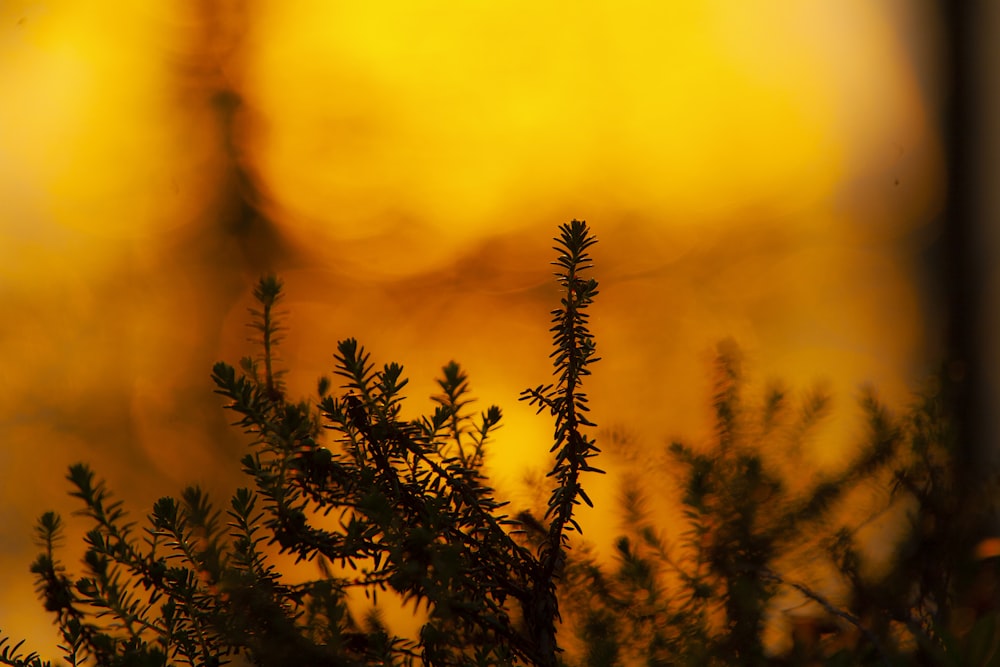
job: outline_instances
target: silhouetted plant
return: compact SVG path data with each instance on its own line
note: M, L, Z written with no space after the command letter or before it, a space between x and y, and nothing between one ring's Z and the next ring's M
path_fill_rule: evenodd
M86 535L82 576L71 577L55 555L64 527L56 512L43 513L35 530L42 552L31 567L43 605L54 615L65 660L72 665L220 665L235 660L260 665L724 665L994 664L998 659L996 601L970 601L969 551L975 536L964 489L957 489L952 466L959 444L946 395L932 387L904 417L896 417L867 390L860 399L869 431L860 454L833 473L820 473L806 458L805 445L829 411L830 396L816 388L795 406L782 386L769 387L759 405L746 402L739 349L729 341L718 346L713 397L715 433L705 448L674 442L664 452L661 473L678 481L681 533L670 539L642 481L648 460L625 471L622 487L623 534L615 540L613 562L601 562L580 536L576 507L592 503L581 482L598 451L583 383L597 357L587 312L598 292L588 251L596 241L583 221L561 225L555 264L563 298L552 314L554 382L525 390L520 398L554 417L550 492L540 519L524 510L511 519L482 474L485 454L502 412L494 406L476 414L467 375L455 361L443 367L432 414L404 418L406 378L399 363L376 365L366 348L350 337L337 343L334 372L340 387L321 377L316 400L289 401L278 363L282 285L273 275L259 280L251 313L259 355L213 367L212 381L252 443L241 464L253 485L236 491L225 508L216 508L197 486L156 502L140 528L87 465L72 465L68 477L92 527ZM912 508L886 574L871 574L858 534L870 517L850 513L850 525L841 525L840 507L853 491L878 484L887 490L886 510ZM814 609L795 631L790 653L771 655L766 637L790 596ZM424 615L416 638L402 637L380 620L379 595L395 596ZM49 664L0 636L0 664L39 667ZM347 603L362 594L371 602L372 612L358 619ZM295 557L294 575L275 566L277 553Z
M746 406L739 350L728 342L719 345L714 391L715 435L707 448L671 443L663 473L679 478L684 529L677 541L668 542L662 523L650 512L640 468L627 468L622 484L622 522L627 531L616 540L613 564L600 563L587 548L578 548L568 564L563 597L581 644L572 656L581 665L912 664L991 664L1000 657L994 636L998 625L994 602L966 621L980 619L972 629L950 630L949 617L963 588L957 580L968 567L974 519L960 512L961 493L951 483L956 439L947 401L939 389L924 392L906 417L896 418L866 389L860 401L868 431L862 453L835 473L821 474L803 460L804 443L829 411L829 395L817 389L805 394L797 409L790 409L787 391L775 385L757 408ZM875 516L850 512L852 526L839 526L837 508L854 490L877 485L889 490L889 507L874 511L876 515L908 499L914 507L886 575L871 577L861 573L866 557L852 536ZM780 611L778 594L798 596L797 608L810 603L815 610L802 615L789 655L769 655L765 641L766 629ZM835 589L837 602L822 590ZM996 489L980 491L982 500Z
M586 398L579 387L595 357L585 311L596 294L596 281L582 276L590 267L588 251L595 241L585 222L563 224L556 248L563 297L552 326L557 383L525 391L525 398L555 416L555 457L547 536L536 555L517 535L522 524L508 517L480 472L486 447L502 416L495 405L475 416L471 411L467 375L454 361L444 367L434 413L414 419L403 419L405 378L399 363L376 366L369 352L353 338L337 343L335 374L342 380L340 395L331 395L329 379L320 379L317 403L287 401L275 360L281 329L277 310L283 287L273 275L262 279L253 292L259 308L251 309L262 355L241 360L240 371L224 363L215 364L212 378L240 426L252 439L252 450L241 462L254 487L237 489L225 510L217 510L197 486L156 502L141 531L86 465L73 465L68 476L93 528L86 534L85 576L71 579L54 554L63 531L60 517L49 511L38 522L39 540L44 550L32 567L45 608L55 614L66 660L73 665L219 665L238 657L259 665L471 664L484 665L526 664L552 666L558 664L556 584L565 558L566 532L579 529L573 514L579 500L590 503L579 481L596 449L587 435ZM359 623L347 606L348 595L357 589L374 602L388 590L427 613L416 640L395 635L373 616ZM317 566L320 577L295 584L271 562L274 550ZM3 642L0 663L42 665L34 654L23 655Z
M552 353L558 383L539 386L522 392L522 399L538 407L538 411L548 410L555 418L554 442L550 451L556 454L554 468L547 474L556 480L544 517L550 523L539 550L539 563L534 588L538 593L534 607L528 610L528 624L537 634L536 641L554 665L556 648L555 623L559 618L556 585L564 567L570 532L583 532L574 517L575 507L582 501L592 507L592 503L580 483L581 472L604 472L590 465L589 460L599 452L594 439L583 430L596 426L586 417L589 410L586 396L581 389L582 379L590 374L589 366L600 359L595 356L596 346L588 327L588 308L597 294L598 281L580 275L592 267L587 251L596 241L583 222L576 221L562 227L557 265L560 269L556 274L563 291L561 307L552 311L552 330L556 350Z
M843 527L829 547L837 567L850 584L849 606L855 615L869 619L884 641L911 650L919 664L1000 664L1000 644L996 639L1000 627L994 583L1000 570L996 557L974 561L974 550L984 518L995 514L998 497L995 475L978 488L958 488L955 462L959 454L959 430L953 418L948 376L943 372L927 382L908 411L898 418L882 408L872 414L872 421L893 432L902 445L889 475L889 508L905 507L904 530L889 559L875 575L864 573L864 559L853 530Z

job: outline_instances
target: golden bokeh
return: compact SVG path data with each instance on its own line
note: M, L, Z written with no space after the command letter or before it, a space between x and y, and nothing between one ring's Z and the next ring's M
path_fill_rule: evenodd
M6 315L0 338L6 357L0 427L4 471L0 629L47 644L52 636L27 580L31 521L45 507L69 510L62 470L73 460L89 460L141 517L153 499L196 481L222 493L234 485L242 441L227 429L207 377L212 361L244 354L250 285L261 271L277 270L287 282L290 335L282 351L294 389L309 392L318 374L329 373L336 339L356 335L381 359L405 364L421 406L439 368L454 357L468 369L476 395L505 409L505 425L488 464L502 489L517 496L525 469L543 465L551 425L515 401L519 390L548 379L547 317L556 297L547 262L557 224L586 218L602 240L595 250L602 290L592 321L603 358L589 388L599 424L628 430L652 460L666 437L700 438L709 432L708 373L715 341L731 335L743 346L759 384L774 375L802 387L824 378L838 401L817 458L833 461L861 432L853 402L859 383L871 382L898 404L934 358L940 327L916 280L945 191L937 113L933 16L922 3L765 3L581 2L568 9L535 2L223 2L187 9L175 3L65 2L50 4L12 0L0 8L0 299ZM614 511L593 516L588 536L599 543L613 533ZM613 508L614 480L609 476L594 499ZM237 203L252 200L254 220Z

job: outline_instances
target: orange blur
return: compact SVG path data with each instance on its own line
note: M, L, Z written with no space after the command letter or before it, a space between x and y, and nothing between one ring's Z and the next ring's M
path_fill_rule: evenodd
M802 386L825 377L838 407L818 446L831 461L859 432L852 400L859 382L872 381L897 404L932 357L938 332L915 284L918 256L943 196L941 148L936 125L933 16L915 3L906 15L860 0L817 8L773 9L721 0L689 7L676 2L579 3L571 13L525 1L455 7L454 3L219 2L196 11L170 3L72 2L49 6L17 0L0 6L0 90L15 91L0 110L0 297L9 313L0 337L7 359L0 427L5 484L0 629L50 646L45 618L26 578L32 520L43 508L71 509L61 477L68 462L90 460L141 517L153 499L196 481L224 493L236 483L241 440L227 429L207 380L211 362L244 354L249 288L260 271L276 270L286 279L291 332L283 350L293 386L304 393L330 368L336 339L356 335L384 361L400 360L413 380L411 395L424 407L438 369L454 357L464 365L481 400L503 406L506 420L488 464L502 489L522 499L524 470L543 466L551 424L515 402L519 390L549 378L547 318L556 296L550 280L548 240L560 222L584 217L602 239L595 251L602 288L593 319L602 358L589 389L599 424L624 427L652 452L668 437L699 438L708 432L708 369L716 340L732 335L746 348L751 372ZM247 186L254 185L261 222L242 226L229 200ZM614 511L588 516L590 539L611 538ZM598 505L614 507L614 479L596 481ZM239 96L226 108L219 93Z

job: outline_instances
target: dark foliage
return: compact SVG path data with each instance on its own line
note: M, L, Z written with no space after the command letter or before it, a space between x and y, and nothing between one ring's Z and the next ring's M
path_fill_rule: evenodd
M582 276L590 266L587 249L596 241L583 221L563 225L556 246L563 299L553 322L557 384L526 391L526 397L556 417L554 479L547 538L536 554L517 536L521 523L508 517L480 472L486 446L502 415L497 406L473 415L466 374L454 361L444 367L434 413L410 420L403 417L405 378L400 364L375 365L369 352L353 338L338 342L334 371L341 381L339 395L330 394L330 380L321 379L317 403L288 401L275 362L282 329L275 309L282 296L282 284L273 276L263 278L253 293L259 305L251 311L262 351L260 358L242 360L240 371L222 362L215 366L212 379L252 441L252 450L241 462L253 486L237 490L226 508L218 510L196 486L157 502L141 530L85 464L73 465L68 477L93 527L87 535L83 577L70 577L54 555L63 528L59 516L49 511L39 519L38 536L44 551L32 567L45 608L55 614L66 661L73 665L221 665L234 659L259 665L472 664L557 665L555 585L564 560L566 530L579 530L572 513L580 498L589 503L579 481L596 449L587 435L586 398L579 387L595 357L584 311L596 293L596 281ZM393 635L374 615L360 623L351 613L346 598L356 590L374 602L388 591L427 615L416 639ZM290 555L321 576L294 584L270 562L275 551ZM5 643L0 662L39 665L37 655L22 655Z
M738 665L997 665L996 560L971 561L979 521L969 509L990 506L995 489L957 489L951 465L960 444L944 382L925 390L911 409L898 418L867 391L861 401L869 432L858 455L835 472L820 473L807 461L806 446L829 410L830 397L816 389L795 403L783 387L771 387L759 405L747 404L739 350L731 342L719 345L713 398L716 433L704 448L677 442L665 449L657 479L676 479L681 530L671 536L651 506L657 489L648 488L649 461L633 461L622 480L624 532L615 542L613 563L600 562L582 539L576 509L591 502L582 483L599 451L582 385L597 357L587 313L598 292L588 251L596 241L585 222L562 224L555 248L561 302L552 312L554 382L523 391L521 398L554 419L550 492L540 519L524 510L511 517L482 474L484 458L502 412L494 406L476 414L467 375L455 361L443 367L433 414L404 417L406 379L399 363L377 365L369 351L350 337L337 343L334 371L339 386L321 377L315 400L290 401L279 368L281 282L272 276L260 279L251 312L260 354L233 366L217 363L211 378L252 445L241 464L251 483L218 509L197 486L157 501L143 523L135 523L87 465L72 465L67 477L89 523L82 575L70 575L55 555L64 530L60 515L47 511L38 521L37 536L42 552L31 567L41 601L54 616L66 662L72 665L132 666L252 664L257 665ZM861 528L886 511L903 516L904 528L889 563L876 571L867 558ZM392 597L413 609L421 627L409 637L381 622L379 598ZM49 664L0 636L0 664L38 667ZM884 507L842 512L851 494L883 488ZM780 651L767 639L785 616L791 638ZM359 619L348 602L366 598L374 611ZM278 554L296 561L292 572L274 565Z
M677 441L669 446L662 475L678 480L683 528L672 542L649 507L655 490L640 482L649 460L631 463L622 486L622 514L626 532L615 541L616 562L603 565L583 548L569 561L563 596L580 640L573 661L583 665L865 665L990 665L1000 663L996 590L997 559L974 563L971 556L977 507L984 511L995 487L964 495L953 487L951 462L958 443L942 384L935 382L904 417L896 417L867 390L859 401L869 430L860 454L835 473L821 474L803 458L804 446L829 410L829 396L817 389L805 394L796 409L782 387L771 387L758 407L746 406L739 352L731 342L719 345L714 396L715 436L709 446L697 449ZM860 529L881 515L909 507L893 558L874 574L857 537ZM849 495L874 489L889 489L886 505L867 512L841 511ZM766 635L784 617L790 629L789 649L768 649ZM983 584L993 584L992 596L981 590L978 609L960 605ZM953 622L956 608L962 613L964 625ZM963 496L975 499L972 506L958 504ZM975 568L979 578L961 575Z

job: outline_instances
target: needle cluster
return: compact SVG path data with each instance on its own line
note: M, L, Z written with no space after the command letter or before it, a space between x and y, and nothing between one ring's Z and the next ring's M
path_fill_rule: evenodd
M537 554L523 535L523 522L508 516L481 472L490 442L503 417L496 405L475 413L467 373L454 361L443 367L431 415L405 416L407 378L400 363L377 364L368 350L352 337L339 341L334 358L334 381L321 377L314 400L288 401L276 352L283 330L278 309L284 288L275 276L264 276L253 291L257 304L251 311L260 355L243 359L238 368L219 362L211 378L251 445L241 464L249 481L219 510L197 486L156 502L141 529L86 464L72 466L69 479L89 521L83 576L71 577L55 555L63 530L62 518L50 511L39 520L38 535L43 552L32 567L43 603L55 616L66 661L72 665L185 665L211 667L238 660L258 665L557 665L555 580L564 558L566 530L580 528L572 514L579 498L590 503L578 480L597 448L581 429L592 426L580 384L594 358L585 312L596 293L596 282L580 275L590 265L586 250L595 242L585 224L576 221L562 228L557 262L563 297L553 325L558 383L525 394L556 417L549 537ZM366 598L375 610L388 594L424 616L416 637L397 635L384 625L376 611L359 620L348 603ZM41 666L40 658L0 642L0 664ZM279 570L274 561L277 555L294 557L295 573Z

